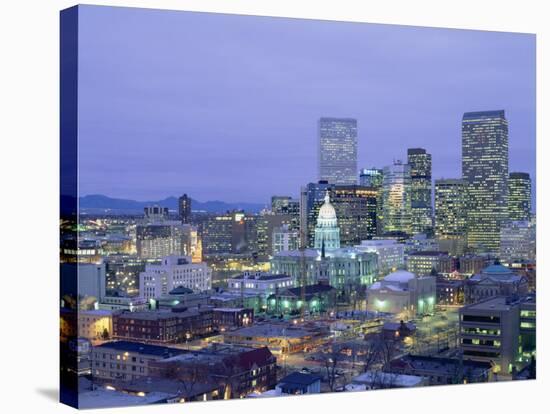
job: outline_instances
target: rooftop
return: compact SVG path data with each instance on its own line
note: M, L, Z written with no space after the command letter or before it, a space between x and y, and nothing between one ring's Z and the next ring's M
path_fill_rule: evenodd
M468 310L491 311L504 311L508 310L513 307L519 305L523 303L528 303L532 298L528 296L520 298L516 297L497 296L490 298L462 307L460 310L461 313Z
M171 356L181 354L185 352L179 349L162 346L153 345L135 342L127 341L114 341L112 342L107 342L100 345L95 346L94 348L99 348L112 349L117 351L138 353L140 354L158 356Z
M445 373L453 375L457 372L457 366L462 365L465 370L477 370L485 372L492 369L492 364L488 362L475 361L471 360L465 360L461 361L456 358L434 357L430 356L414 355L409 354L400 358L393 360L391 364L392 367L409 367L417 370L440 371L445 371Z
M255 280L266 281L286 279L290 279L290 276L289 276L285 274L259 274L261 275L254 274L244 275L246 274L242 274L229 278L231 280L240 280L244 279L249 280Z
M300 372L294 372L281 379L279 386L283 386L287 387L295 384L303 386L307 386L321 380L321 376L313 374L309 374Z
M328 285L317 284L313 285L305 285L305 295L307 300L309 295L309 297L317 294L330 292L335 290L335 288ZM280 293L280 296L290 295L293 296L301 296L302 292L302 287L296 287L294 288L290 288Z
M423 382L423 378L419 376L397 374L382 372L369 371L353 378L352 383L355 384L371 384L376 386L378 384L382 386L405 387L410 387L421 386Z
M281 337L288 338L299 338L309 336L313 333L310 330L292 327L287 324L279 324L267 323L265 324L258 324L248 327L243 328L230 332L231 337L232 336L262 337L267 338Z
M408 283L409 281L410 280L415 278L416 276L414 273L403 270L399 270L392 273L391 273L384 277L383 281L387 282Z

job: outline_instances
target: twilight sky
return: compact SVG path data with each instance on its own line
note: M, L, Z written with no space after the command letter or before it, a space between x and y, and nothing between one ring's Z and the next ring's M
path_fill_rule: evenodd
M272 194L298 196L300 185L317 180L317 121L321 116L352 117L358 120L358 163L360 167L382 167L397 159L406 160L407 147L425 147L433 156L433 179L461 177L461 118L464 111L505 109L509 123L510 171L525 171L535 175L535 35L290 19L91 6L80 6L79 87L79 177L80 195L97 194L140 200L154 200L186 192L199 201L216 200L267 203Z

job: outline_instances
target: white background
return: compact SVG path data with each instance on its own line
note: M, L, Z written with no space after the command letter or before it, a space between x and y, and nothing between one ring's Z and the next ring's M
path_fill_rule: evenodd
M0 304L0 383L0 404L9 412L18 411L48 413L73 410L57 403L58 365L58 167L59 156L58 63L59 10L74 5L72 1L52 0L30 1L4 0L0 6L0 140L1 144L0 217L0 286L2 290ZM443 1L414 0L392 1L315 1L259 0L99 1L95 4L117 5L308 18L537 33L537 130L538 318L538 381L460 386L453 386L274 399L203 403L139 408L116 409L118 413L181 412L198 413L260 411L264 413L297 412L395 412L399 410L410 412L514 412L547 410L549 387L547 308L546 304L548 268L546 235L548 231L547 195L548 161L548 135L550 56L550 14L545 5L546 1L467 0Z

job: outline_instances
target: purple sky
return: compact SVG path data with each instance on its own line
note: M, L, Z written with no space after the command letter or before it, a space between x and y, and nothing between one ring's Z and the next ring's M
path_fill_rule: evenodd
M317 121L320 116L351 117L358 119L359 167L382 167L397 159L406 159L407 147L425 147L433 156L433 178L459 178L461 171L461 118L464 111L506 109L510 135L510 171L535 172L535 35L366 24L88 6L80 7L79 126L80 195L99 194L122 198L153 200L186 192L198 200L265 202L274 194L298 196L300 186L317 179Z

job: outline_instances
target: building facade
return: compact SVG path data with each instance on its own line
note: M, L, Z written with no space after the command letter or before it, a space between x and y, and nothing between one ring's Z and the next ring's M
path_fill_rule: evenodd
M500 244L500 252L499 259L503 262L509 264L516 262L527 261L534 261L536 258L536 226L532 223L528 221L511 221L501 225Z
M164 257L160 264L150 264L146 265L145 271L140 273L140 297L147 299L155 299L167 294L176 287L184 287L199 292L211 289L212 283L212 274L206 263L192 263L190 256L179 256L173 255Z
M489 253L498 254L500 246L500 226L508 218L508 123L503 110L497 111L469 112L464 114L462 121L462 177L467 187L467 246L473 253Z
M178 200L178 211L180 220L185 224L189 224L191 221L191 209L192 203L191 199L187 194L183 194Z
M150 362L171 357L185 352L178 349L139 343L123 341L116 341L114 342L107 342L92 348L91 355L92 375L95 379L104 380L108 380L129 381L150 376L149 367Z
M325 180L332 184L349 185L357 183L357 120L349 118L332 118L324 117L319 120L319 180Z
M411 230L413 234L422 233L429 235L433 234L433 220L432 197L432 156L422 148L409 148L407 152L407 162L410 168L411 182Z
M382 228L384 233L401 232L409 235L412 234L411 191L411 178L409 165L396 161L393 165L385 167L383 171L383 185L382 192L383 224Z
M404 269L405 265L404 245L392 239L378 239L376 240L368 240L362 241L360 245L354 246L360 251L375 253L377 256L377 262L379 274L382 276L400 269Z
M441 179L435 181L435 236L439 242L440 248L454 255L459 255L464 253L466 238L466 218L467 214L466 203L467 198L465 182L460 179Z
M522 296L527 294L528 290L528 281L526 277L516 273L512 270L500 264L493 264L483 269L482 271L467 279L465 285L465 303L470 304L498 296L512 296L517 295Z
M367 306L368 310L398 314L403 312L410 315L420 315L433 313L435 309L436 291L436 278L430 276L420 277L406 271L401 270L388 275L383 279L372 284L367 291Z
M508 219L512 221L530 221L531 217L531 180L528 173L520 172L512 172L509 174L508 185Z

